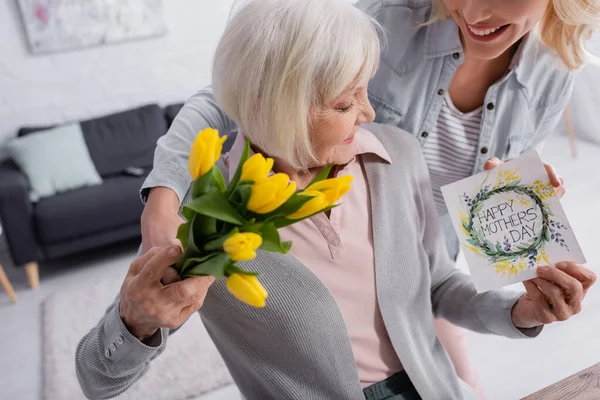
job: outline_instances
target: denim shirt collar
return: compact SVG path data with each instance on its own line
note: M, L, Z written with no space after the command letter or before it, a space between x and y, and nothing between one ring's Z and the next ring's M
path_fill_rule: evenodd
M444 57L456 53L460 54L461 61L462 63L463 50L460 38L458 26L452 18L442 20L438 20L427 26L426 30L425 51L425 57L429 59L433 58ZM540 41L536 39L535 34L530 32L524 36L511 64L508 75L514 73L518 82L524 87L528 86L529 79L532 73L533 61L540 45Z
M455 21L450 18L449 19L437 20L426 27L425 53L425 57L429 59L433 58L444 57L458 52L462 55L462 45L460 40L459 29Z

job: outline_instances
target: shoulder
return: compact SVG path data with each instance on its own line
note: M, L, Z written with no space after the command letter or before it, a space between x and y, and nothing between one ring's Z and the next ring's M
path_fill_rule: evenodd
M362 126L362 128L370 132L380 141L392 160L392 164L404 164L407 162L413 164L422 157L420 146L415 136L395 126L376 123L370 123Z
M576 72L569 70L565 64L559 59L557 55L542 42L537 35L532 35L526 43L518 65L516 70L517 78L526 88L527 94L530 101L539 107L548 107L557 102L561 102L565 97L569 97L576 77Z
M403 7L411 9L416 9L426 7L432 8L432 0L359 0L356 4L357 7L371 15L377 18L379 18L382 11L389 8L399 7Z

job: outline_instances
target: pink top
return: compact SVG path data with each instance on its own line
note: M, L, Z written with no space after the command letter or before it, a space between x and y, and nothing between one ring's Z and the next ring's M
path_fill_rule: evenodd
M371 153L390 163L390 157L379 140L371 133L361 129L356 136L357 146L356 157L337 173L337 177L347 175L353 175L352 188L342 200L342 206L333 209L329 218L323 213L279 230L283 241L294 241L290 252L322 281L337 301L346 324L362 386L366 387L383 380L403 369L391 343L380 312L376 293L374 252L371 219L370 199L365 172L359 155ZM233 176L244 147L244 136L239 134L227 158L230 178Z

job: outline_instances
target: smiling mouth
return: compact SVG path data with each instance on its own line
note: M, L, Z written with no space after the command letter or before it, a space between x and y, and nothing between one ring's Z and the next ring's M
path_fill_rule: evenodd
M504 33L510 25L509 24L498 26L479 27L470 25L465 21L465 24L470 35L470 36L476 40L483 41L489 41L494 39L498 37Z
M356 133L353 134L345 140L342 142L345 144L349 144L353 142L356 135Z

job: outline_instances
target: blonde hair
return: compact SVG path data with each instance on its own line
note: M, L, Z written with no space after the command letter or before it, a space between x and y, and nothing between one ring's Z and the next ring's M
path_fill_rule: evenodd
M227 26L216 50L213 66L213 90L218 103L255 145L271 156L283 159L296 169L306 169L315 159L310 137L310 117L315 108L327 107L358 79L370 78L378 67L382 34L382 28L376 21L344 0L248 0L238 7Z
M600 1L596 0L550 0L538 27L537 32L544 44L555 53L570 70L580 69L587 61L599 62L598 58L591 54L586 47L586 42L591 36L594 31L600 29ZM434 19L448 19L449 14L444 5L442 0L434 0Z

